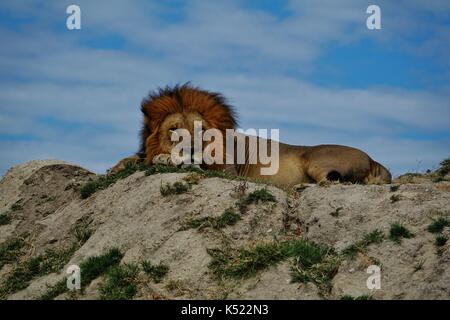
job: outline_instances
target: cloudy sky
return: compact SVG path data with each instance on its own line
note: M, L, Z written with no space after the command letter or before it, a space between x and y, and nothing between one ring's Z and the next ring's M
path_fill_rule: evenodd
M360 148L398 174L435 168L443 158L450 156L450 11L450 1L427 0L365 1L361 0L319 1L224 0L220 1L132 1L128 0L46 1L0 1L0 175L13 165L32 159L56 158L76 163L96 172L103 172L121 158L136 152L141 118L139 107L140 101L150 90L187 81L209 90L222 92L238 110L241 128L280 128L280 139L286 143L306 145L326 143L351 145ZM366 26L368 4L377 4L381 7L382 30L368 30ZM81 7L82 30L68 30L66 9L72 3Z

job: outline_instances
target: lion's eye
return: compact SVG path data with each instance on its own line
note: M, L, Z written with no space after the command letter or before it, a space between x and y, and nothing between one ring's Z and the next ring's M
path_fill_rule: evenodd
M177 127L173 127L169 129L169 133L170 131L171 133L177 130Z

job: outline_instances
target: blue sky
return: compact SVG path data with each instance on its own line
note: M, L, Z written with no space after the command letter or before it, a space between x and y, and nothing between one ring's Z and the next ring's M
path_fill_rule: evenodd
M362 149L391 169L395 175L410 171L421 171L435 168L442 159L450 155L450 1L365 1L359 0L337 1L248 1L242 0L220 1L45 1L25 0L0 2L0 175L13 165L33 159L57 158L76 163L96 172L103 172L121 158L137 151L141 117L138 107L142 98L157 87L189 81L205 89L222 92L237 109L241 128L280 128L280 139L286 143L306 145L329 143L351 145ZM82 29L70 31L66 28L66 7L71 4L80 5L82 15ZM380 5L382 17L382 30L366 29L366 9L370 3Z

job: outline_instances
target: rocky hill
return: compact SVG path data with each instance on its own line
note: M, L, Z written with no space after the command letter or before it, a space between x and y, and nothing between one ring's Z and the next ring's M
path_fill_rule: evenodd
M53 161L33 161L11 168L0 182L0 299L327 299L450 299L450 254L448 238L450 234L450 184L447 173L438 179L425 175L403 176L391 185L362 185L344 184L300 185L288 190L235 178L223 174L165 167L138 168L129 166L122 172L108 176L98 176L76 165ZM66 269L74 264L81 268L81 290L68 292L66 284ZM380 288L371 290L367 286L367 268L372 265L380 266Z

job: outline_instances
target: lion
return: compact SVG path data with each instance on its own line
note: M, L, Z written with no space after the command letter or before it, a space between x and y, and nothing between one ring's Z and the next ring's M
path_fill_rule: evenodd
M234 109L221 94L208 91L192 86L187 84L163 88L149 94L141 103L141 109L143 116L143 123L140 135L140 148L138 153L132 157L126 158L119 162L111 171L115 172L123 168L124 164L131 161L142 162L147 165L158 163L173 165L170 155L174 146L175 142L171 141L171 134L178 129L187 129L194 137L194 122L201 122L202 128L206 130L211 128L221 131L225 137L227 129L235 129L237 125L237 117ZM382 165L374 160L367 154L361 150L348 146L336 145L299 146L286 144L279 142L279 168L277 173L272 175L262 175L260 169L268 165L259 163L248 163L248 153L245 159L246 163L233 165L219 164L201 164L202 168L208 170L219 170L230 171L237 175L259 180L265 180L282 188L304 183L319 183L331 181L371 184L391 183L392 178L390 172ZM202 148L206 147L207 143L203 142ZM260 140L265 142L269 144L270 140Z

